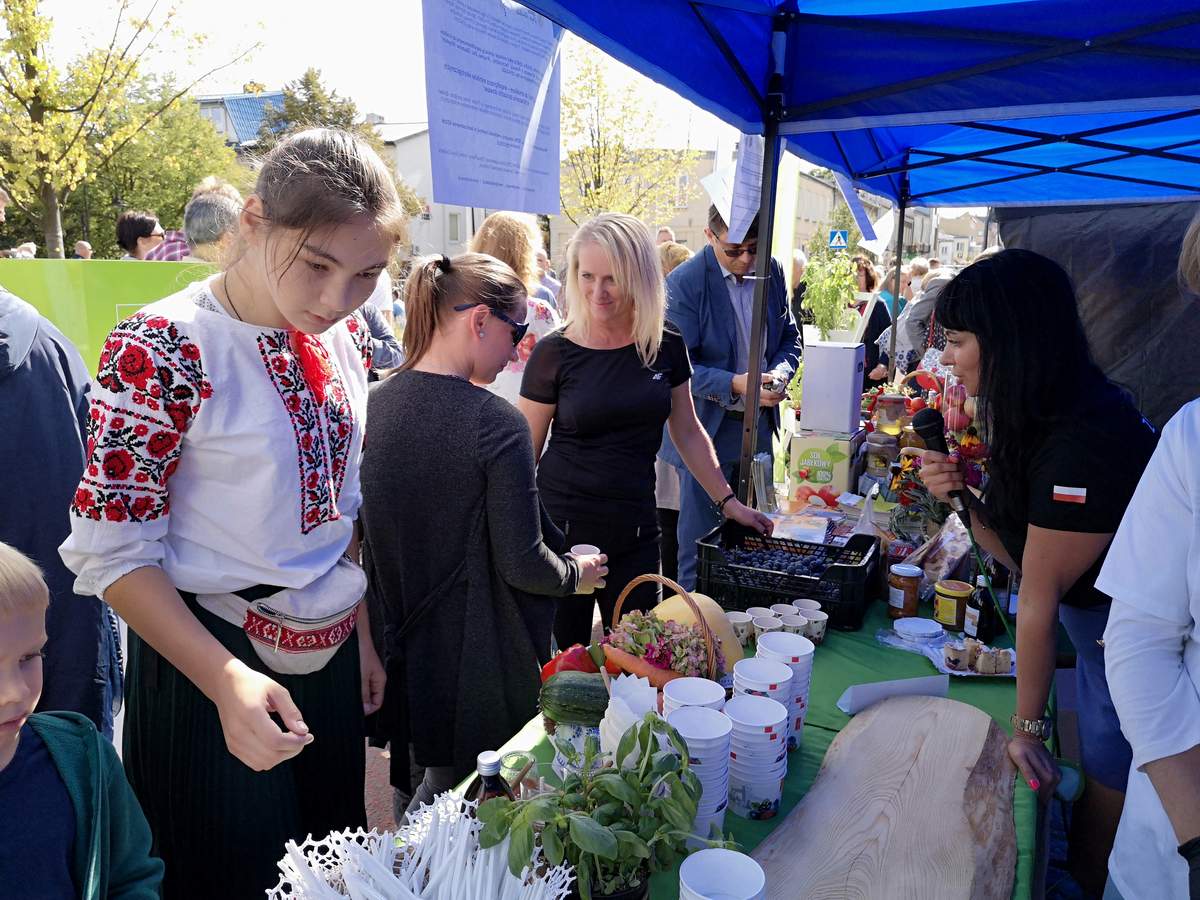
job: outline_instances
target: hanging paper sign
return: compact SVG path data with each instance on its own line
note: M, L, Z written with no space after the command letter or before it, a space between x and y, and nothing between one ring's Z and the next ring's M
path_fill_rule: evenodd
M425 0L423 7L427 100L432 176L433 200L444 204L552 214L559 212L559 96L561 28L547 19L508 0Z

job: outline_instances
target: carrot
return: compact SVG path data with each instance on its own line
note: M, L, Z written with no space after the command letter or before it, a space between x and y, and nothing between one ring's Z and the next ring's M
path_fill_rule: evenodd
M624 671L635 676L647 678L652 685L660 689L668 682L681 677L680 673L655 667L644 660L618 648L605 644L603 648L606 658L617 665Z

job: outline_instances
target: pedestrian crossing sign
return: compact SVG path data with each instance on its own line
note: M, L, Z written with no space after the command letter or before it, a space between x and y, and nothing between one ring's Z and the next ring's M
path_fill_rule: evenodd
M829 236L828 248L832 250L846 250L848 247L848 230L831 230Z

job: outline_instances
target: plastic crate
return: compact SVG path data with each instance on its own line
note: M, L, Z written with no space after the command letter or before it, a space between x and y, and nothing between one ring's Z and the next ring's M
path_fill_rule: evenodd
M878 539L867 535L853 535L843 547L764 536L732 521L728 522L698 541L698 590L714 599L727 611L743 611L752 606L767 606L806 597L817 600L829 617L829 626L839 630L857 630L861 628L868 604L877 592L880 551ZM782 550L795 555L820 558L828 567L820 577L797 575L751 567L733 562L727 555L728 551L756 549Z

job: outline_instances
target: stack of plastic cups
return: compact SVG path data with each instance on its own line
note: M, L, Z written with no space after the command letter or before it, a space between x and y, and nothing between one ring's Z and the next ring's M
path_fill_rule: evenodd
M755 657L742 659L734 665L734 696L749 695L771 698L789 708L792 702L792 688L793 674L791 668L783 663L768 659ZM788 726L782 739L787 740L790 736L792 716L788 717Z
M667 682L663 690L663 717L668 716L677 709L688 706L700 706L720 711L724 707L726 695L725 689L717 682L709 679L696 677L681 677Z
M680 867L679 882L679 900L759 900L766 897L766 878L761 866L749 856L735 851L721 848L710 848L695 853L686 858Z
M786 734L788 710L783 704L766 697L743 694L730 699L725 707L725 714L732 722L729 770L729 808L734 814L750 819L771 819L778 813L783 781L787 771L787 749Z
M725 812L728 804L730 745L733 724L722 712L707 707L689 706L676 709L666 716L666 720L681 736L688 748L689 767L699 778L702 790L693 829L695 835L707 839L714 825L723 832ZM692 849L702 846L697 839L687 842Z
M797 749L800 745L804 723L806 718L811 684L813 657L815 646L812 641L803 636L782 632L767 634L757 643L757 658L788 664L793 673L791 704L789 708L789 728L788 749Z

